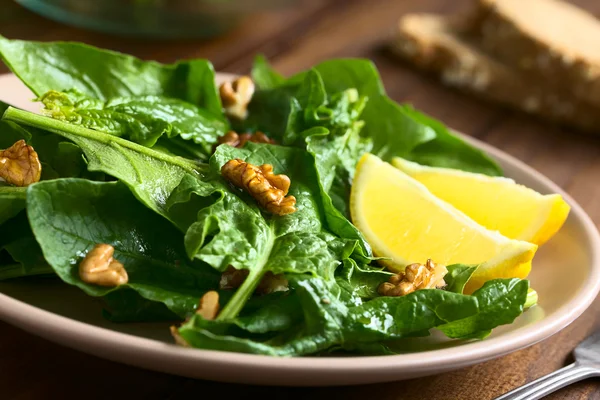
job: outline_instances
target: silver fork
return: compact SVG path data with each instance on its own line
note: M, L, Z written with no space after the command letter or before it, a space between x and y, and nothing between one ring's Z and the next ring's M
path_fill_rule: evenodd
M517 388L495 399L496 400L534 400L539 399L561 388L578 381L592 377L600 376L600 330L587 338L578 345L574 351L575 362L554 372L539 378L527 384Z

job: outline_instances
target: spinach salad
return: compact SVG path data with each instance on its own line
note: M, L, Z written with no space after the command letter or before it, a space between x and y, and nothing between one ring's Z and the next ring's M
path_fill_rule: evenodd
M0 105L0 150L20 143L39 157L39 179L21 186L5 178L0 187L0 280L51 275L103 301L105 318L117 323L161 321L169 324L176 343L197 348L280 356L351 354L396 354L395 345L404 338L430 335L434 328L452 339L483 339L498 325L512 323L532 302L528 300L529 281L516 278L490 280L470 295L462 292L477 265L448 265L443 288L418 290L403 296L381 296L377 288L394 274L380 266L370 247L349 217L348 200L357 161L367 151L389 161L395 155L423 164L501 176L502 171L490 157L453 134L442 124L407 105L394 102L387 95L373 62L362 59L332 59L287 78L274 71L263 57L256 57L251 73L251 98L242 118L236 118L217 83L212 63L201 59L162 64L77 43L10 40L0 37L0 58L36 96L42 110L40 115L4 104ZM223 178L222 169L232 159L246 166L272 166L272 174L289 178L289 195L295 199L294 212L281 215L268 211L250 194ZM100 244L108 245L104 261L114 263L127 278L116 286L82 279L80 264ZM246 140L233 146L221 140L230 132L248 135L258 132L270 140ZM212 315L201 312L202 301L212 301Z

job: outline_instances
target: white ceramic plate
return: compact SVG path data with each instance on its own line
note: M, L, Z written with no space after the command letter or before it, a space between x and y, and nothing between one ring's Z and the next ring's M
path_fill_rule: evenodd
M507 154L473 139L466 138L499 161L508 176L543 193L559 193L570 203L572 210L562 230L537 252L530 277L532 286L539 292L539 305L527 311L512 324L497 328L491 336L482 341L470 342L451 341L435 334L427 338L406 340L406 354L390 356L368 357L307 358L281 358L183 348L174 345L166 324L112 324L101 317L99 304L76 288L54 282L0 282L0 318L25 330L66 346L104 358L149 369L191 377L222 381L270 385L346 385L399 380L449 371L498 357L541 341L562 329L578 317L592 303L600 288L600 236L591 220L573 199L545 177ZM31 102L32 94L12 75L0 76L0 100L34 111L40 107Z

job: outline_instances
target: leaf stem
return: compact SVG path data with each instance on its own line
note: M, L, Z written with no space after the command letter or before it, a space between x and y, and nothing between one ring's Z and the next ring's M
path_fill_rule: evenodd
M115 143L121 146L155 159L157 159L180 167L188 172L195 173L204 169L203 164L195 162L191 160L166 154L138 144L122 138L76 125L12 107L8 107L1 119L7 120L52 132L67 138L71 139L70 135L87 138L105 144Z
M6 194L10 195L15 198L19 198L24 199L26 198L26 188L24 187L2 186L0 186L0 197L1 195Z
M250 270L248 275L242 284L223 309L218 315L217 320L222 320L233 319L239 314L258 285L264 274L264 269L268 261L274 245L275 238L275 234L271 226L269 239L263 255L257 263L256 267Z
M529 288L524 306L524 310L532 307L537 304L538 300L538 296L537 292L533 289Z

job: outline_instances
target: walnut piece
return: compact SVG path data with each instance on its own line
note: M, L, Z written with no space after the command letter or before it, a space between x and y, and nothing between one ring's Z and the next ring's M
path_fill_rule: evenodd
M171 326L170 329L171 334L173 337L176 344L183 347L193 347L179 334L178 329L176 326Z
M80 277L84 282L101 286L113 287L128 283L128 275L122 263L113 258L114 249L111 245L105 244L97 244L86 256L79 265L79 273Z
M0 180L16 186L27 186L40 180L41 174L41 164L37 154L34 149L23 140L19 140L7 149L0 151Z
M296 201L294 196L286 196L291 183L289 178L285 175L277 175L273 174L273 167L268 164L264 164L258 167L239 159L233 159L224 164L221 169L221 174L234 185L248 192L263 208L272 213L278 215L286 215L296 211L295 205Z
M196 314L207 320L214 320L218 313L220 308L219 303L219 296L218 292L214 291L209 291L204 294L200 300Z
M218 145L223 144L227 144L233 147L242 148L248 141L258 143L264 143L275 144L276 142L268 137L267 135L262 132L258 131L252 134L250 133L245 133L240 135L234 131L229 131L224 135L218 138Z
M241 269L239 270L230 265L229 265L226 270L222 273L219 285L220 289L226 290L238 288L244 281L248 275L249 271L246 269Z
M270 270L264 274L255 291L256 294L263 295L272 293L278 291L284 291L288 290L288 282L283 274L273 274ZM220 288L224 290L237 288L242 285L242 284L248 275L249 271L244 269L239 270L230 265L221 275Z
M255 86L251 78L247 76L243 76L233 81L228 81L221 84L219 89L221 100L227 116L241 120L246 119L248 114L247 107L251 100L255 90Z
M425 264L414 263L406 266L404 272L391 276L388 282L382 283L378 289L379 293L384 296L402 296L413 292L417 290L429 288L443 287L445 283L443 279L447 271L446 267L440 264L436 264L429 258Z
M280 291L288 291L288 282L283 274L275 274L268 270L263 276L256 289L256 293L260 295L264 295Z

